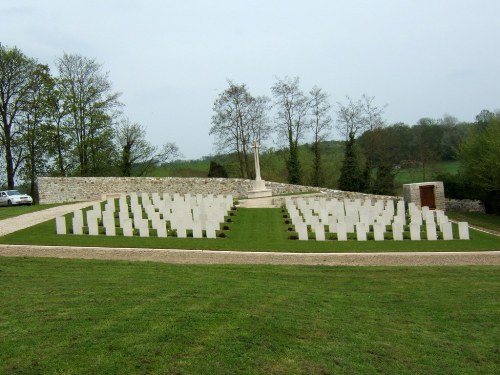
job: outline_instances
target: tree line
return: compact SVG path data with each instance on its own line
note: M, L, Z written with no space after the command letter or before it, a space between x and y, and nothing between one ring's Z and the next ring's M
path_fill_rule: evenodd
M393 195L395 190L394 176L397 169L411 167L420 169L424 181L429 178L432 165L440 161L460 160L461 169L458 176L444 175L440 176L449 187L447 196L461 198L476 198L491 202L500 201L494 192L500 190L500 180L498 176L500 155L500 136L496 133L500 114L485 110L481 111L473 122L463 122L450 115L446 115L439 119L423 117L415 124L410 125L402 123L387 124L383 116L386 105L378 105L374 97L363 95L358 99L348 98L332 106L328 93L316 85L306 94L300 87L299 77L277 78L271 89L272 97L252 95L247 86L228 80L228 86L214 101L210 133L215 136L216 151L226 156L218 160L223 164L236 160L237 170L232 177L253 178L251 148L253 141L266 144L273 154L278 153L283 156L287 182L322 187L337 188L341 190ZM342 155L335 154L339 163L331 163L332 143L332 132L334 128L342 137ZM312 155L310 174L305 174L302 168L305 158L300 156L305 146ZM326 177L336 165L341 170L337 179L325 181ZM276 176L279 167L264 155L262 160L268 160ZM481 141L492 146L482 148Z
M143 175L152 165L179 157L180 153L176 144L167 142L161 147L155 147L146 140L146 128L142 125L132 121L125 116L119 93L114 91L108 75L97 61L77 54L64 54L56 60L56 73L51 73L49 67L26 55L16 47L9 48L0 43L0 151L2 155L0 167L3 173L3 185L12 190L18 181L29 183L32 196L36 198L36 178L42 175L60 176Z

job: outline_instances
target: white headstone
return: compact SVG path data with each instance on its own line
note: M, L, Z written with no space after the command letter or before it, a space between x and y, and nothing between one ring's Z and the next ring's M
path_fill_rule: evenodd
M356 232L357 240L360 241L366 241L367 239L367 228L365 224L361 223L357 223L356 226Z
M467 222L460 222L458 223L459 233L459 238L462 240L468 240L470 239L469 234L469 226Z
M400 241L404 240L403 239L403 225L399 223L393 223L392 226L393 240Z
M66 234L66 220L64 216L58 216L60 217L56 217L56 233L59 234Z
M426 224L427 240L437 240L436 223L435 225L434 221L427 221Z
M133 231L132 222L133 221L129 220L120 224L123 229L123 235L128 237L132 237L133 235Z
M347 231L346 224L343 222L339 222L337 225L337 239L340 241L347 241Z
M441 225L441 229L443 236L443 240L453 240L453 234L452 227L452 223L447 221L448 222L442 222Z
M163 238L167 237L166 223L163 221L159 221L161 222L158 222L156 227L157 233L157 237Z
M421 240L421 231L420 224L412 222L410 224L410 236L411 240Z
M383 223L375 223L373 227L374 229L374 239L377 241L382 241L384 240L385 224Z
M325 241L325 235L324 226L321 224L319 224L315 226L315 237L317 241Z

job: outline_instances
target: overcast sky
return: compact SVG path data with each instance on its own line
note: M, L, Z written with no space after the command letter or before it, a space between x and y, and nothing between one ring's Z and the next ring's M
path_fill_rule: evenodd
M441 118L445 113L470 122L483 109L500 110L500 29L498 25L500 0L311 0L139 0L0 0L0 42L9 47L16 46L29 56L50 65L55 75L54 61L65 52L96 59L108 73L115 91L121 92L125 115L147 127L148 139L156 145L174 141L189 160L213 153L213 139L208 135L214 99L227 87L227 79L246 84L253 95L271 95L270 88L277 78L300 76L301 88L308 92L316 84L330 94L332 104L345 101L346 94L357 100L363 93L374 97L378 105L388 104L384 116L388 123L403 122L414 125L421 117Z

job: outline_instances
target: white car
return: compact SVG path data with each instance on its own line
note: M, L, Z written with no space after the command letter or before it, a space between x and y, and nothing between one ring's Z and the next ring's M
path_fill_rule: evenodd
M32 197L26 194L21 193L16 190L8 190L4 191L0 191L0 206L24 205L32 205L33 201Z

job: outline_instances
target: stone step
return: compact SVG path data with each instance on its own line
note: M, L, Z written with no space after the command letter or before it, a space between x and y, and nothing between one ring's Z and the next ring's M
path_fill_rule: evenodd
M265 198L243 199L239 201L239 207L248 208L272 208L276 207L273 203L273 197L265 197Z

